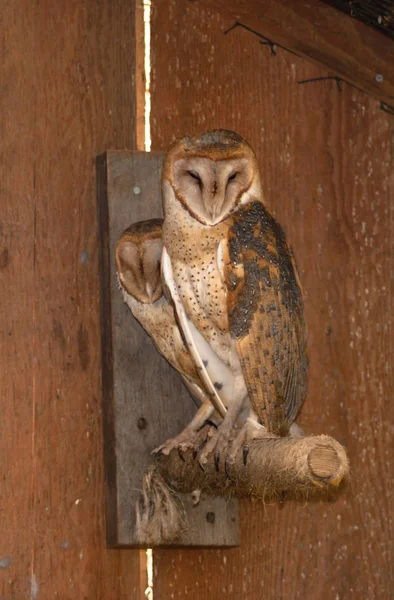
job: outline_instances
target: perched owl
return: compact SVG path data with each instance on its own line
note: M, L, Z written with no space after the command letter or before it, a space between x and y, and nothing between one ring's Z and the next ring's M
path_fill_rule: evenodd
M215 409L224 417L225 409L221 401L217 404L211 401L201 382L189 352L186 348L175 319L173 307L163 295L160 270L162 249L162 219L152 219L152 220L136 223L124 231L116 247L116 261L119 280L125 301L133 314L151 337L157 349L180 374L190 393L201 405L194 418L182 433L175 438L169 440L158 449L167 455L174 447L184 449L193 444L198 430L213 413ZM231 373L227 372L227 378L231 380Z
M244 139L232 131L215 130L194 138L186 137L176 141L166 155L162 175L162 188L164 209L162 270L163 282L175 307L176 317L188 350L211 401L217 395L228 409L222 423L200 455L204 463L211 452L228 441L236 419L248 396L253 407L255 419L252 435L262 426L269 432L286 436L304 400L308 369L301 289L293 256L280 226L265 208L256 158L252 149ZM232 374L231 386L226 379L228 369Z

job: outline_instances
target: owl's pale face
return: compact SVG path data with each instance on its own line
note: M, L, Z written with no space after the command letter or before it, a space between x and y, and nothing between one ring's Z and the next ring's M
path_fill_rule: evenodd
M208 158L196 157L186 157L175 162L174 167L174 179L177 195L182 197L187 203L187 208L198 220L204 224L212 226L222 221L234 210L241 200L242 195L250 186L252 178L251 168L246 158L237 158L220 161L214 161Z
M116 262L120 282L125 291L141 303L151 304L158 300L162 295L161 272L161 255L163 247L161 233L147 234L138 230L138 223L137 225L137 231L130 229L124 233L118 243L116 250Z
M163 169L163 182L168 181L177 199L192 216L205 225L214 226L228 217L240 205L261 194L258 170L254 152L246 141L234 132L225 130L215 130L192 138L182 138L174 143L166 157ZM165 195L166 189L164 184L163 189Z

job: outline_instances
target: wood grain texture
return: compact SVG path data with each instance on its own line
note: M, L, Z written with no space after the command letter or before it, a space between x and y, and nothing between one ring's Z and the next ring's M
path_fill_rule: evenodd
M132 153L111 151L98 159L98 200L100 217L101 291L101 318L103 361L103 391L107 503L107 539L110 546L148 546L137 539L135 507L141 496L142 479L152 461L151 451L170 438L176 436L191 420L197 408L176 372L158 352L147 334L132 315L123 300L116 278L115 249L122 232L132 223L162 216L160 181L163 154L138 152ZM176 542L177 546L212 546L231 547L239 544L237 501L202 496L198 505L194 507L190 498L183 498L189 527ZM206 518L207 513L215 513L214 523L209 523Z
M323 70L282 50L274 59L255 37L240 29L224 37L221 32L233 23L217 13L202 9L200 3L155 0L153 14L153 66L152 129L154 150L165 150L175 136L195 133L211 128L223 127L236 130L251 142L259 158L267 205L285 229L300 268L305 297L306 319L309 335L310 376L309 393L299 422L307 433L328 433L346 446L352 468L352 480L346 493L336 503L301 505L286 502L283 507L241 501L241 548L232 550L201 551L155 550L155 599L212 599L283 600L390 599L394 585L393 568L393 371L393 207L394 119L380 110L377 101L349 87L338 93L334 81L297 85L296 80L327 75Z
M0 324L2 412L0 431L2 457L0 515L0 597L8 600L47 599L105 600L139 598L140 563L138 551L107 551L105 545L104 492L102 449L98 255L95 186L95 156L110 146L134 148L133 48L133 3L120 0L98 3L72 0L55 5L47 0L39 2L6 2L1 11L2 43L0 49L2 63L1 94L1 226L0 230L1 308Z
M316 62L320 67L329 69L332 73L362 90L387 103L394 104L394 42L386 38L380 33L357 20L340 12L336 9L317 0L198 0L212 10L216 10L252 28L273 41L289 49L298 55ZM382 79L376 80L376 74L382 75Z

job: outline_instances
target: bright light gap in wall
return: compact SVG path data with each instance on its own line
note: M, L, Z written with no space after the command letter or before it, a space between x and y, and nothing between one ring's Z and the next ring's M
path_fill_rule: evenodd
M151 133L150 126L151 104L151 94L150 90L151 78L151 0L143 0L144 32L144 77L145 83L144 106L144 148L146 152L151 152Z
M151 78L151 0L143 0L144 41L144 79L145 83L144 98L144 148L146 152L151 152L151 131L150 126L151 104L151 94L150 90ZM153 600L153 552L151 548L146 549L146 561L147 587L145 591L145 597L149 600Z
M150 90L151 78L151 0L143 0L144 39L144 79L145 83L144 100L144 148L146 152L151 152L151 133L150 126L151 104L151 94ZM153 551L149 547L146 551L147 587L145 593L147 600L153 600Z
M145 595L147 599L148 600L153 600L153 550L148 548L146 551L147 565L147 587L145 591Z

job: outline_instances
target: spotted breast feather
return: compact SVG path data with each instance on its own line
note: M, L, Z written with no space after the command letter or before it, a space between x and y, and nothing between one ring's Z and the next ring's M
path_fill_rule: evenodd
M239 209L232 217L232 224L229 230L223 263L224 276L228 290L227 300L230 332L235 339L245 381L251 403L261 422L270 432L285 435L303 403L306 391L308 364L306 353L306 340L301 289L295 262L281 227L260 202L254 201Z

